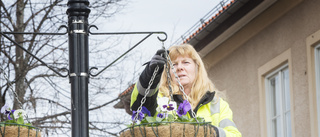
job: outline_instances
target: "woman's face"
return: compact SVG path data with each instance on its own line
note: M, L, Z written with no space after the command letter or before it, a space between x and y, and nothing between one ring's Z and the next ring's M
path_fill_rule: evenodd
M187 88L191 89L192 86L194 81L195 81L196 73L196 66L197 66L195 62L190 57L186 56L179 56L174 60L172 60L172 63L177 74L180 80L180 82L185 89ZM173 72L171 68L170 70L170 74L173 79L174 83L178 84L177 83L174 73Z

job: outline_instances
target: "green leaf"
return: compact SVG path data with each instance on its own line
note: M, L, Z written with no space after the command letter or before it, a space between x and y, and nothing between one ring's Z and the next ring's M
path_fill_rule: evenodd
M165 118L156 117L156 122L160 122Z
M200 122L205 122L205 119L201 117L197 117L197 120Z
M24 120L22 116L20 116L17 120L17 124L24 124Z
M12 120L9 120L5 121L5 123L16 123L16 121Z
M144 118L150 123L156 122L156 118L148 116L149 117Z
M167 120L170 121L168 122L174 121L174 116L172 114L168 114Z
M31 123L27 123L24 125L31 126L33 125Z
M141 125L143 123L147 123L149 122L145 119L142 119L141 121Z
M197 121L193 118L189 118L188 120L187 118L185 122L195 122Z
M183 122L189 122L189 117L185 115L184 115L180 117Z

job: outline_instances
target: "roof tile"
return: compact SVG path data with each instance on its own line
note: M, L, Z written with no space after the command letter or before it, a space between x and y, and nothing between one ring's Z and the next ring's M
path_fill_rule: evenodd
M132 92L135 85L136 84L133 84L126 89L126 90L119 94L119 98L120 97L127 95L127 94Z
M185 43L186 43L191 40L191 38L195 37L199 32L200 34L201 29L202 30L208 25L217 17L231 6L231 3L232 5L235 1L236 0L231 0L230 3L225 6L224 5L220 11L213 16L207 21L203 23L201 27L200 27L191 35L186 39L182 42Z

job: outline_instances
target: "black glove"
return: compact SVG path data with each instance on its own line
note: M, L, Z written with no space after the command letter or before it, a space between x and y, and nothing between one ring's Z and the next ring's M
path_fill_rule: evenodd
M156 87L159 82L161 77L161 73L163 72L164 64L166 63L166 59L164 53L167 50L163 49L159 49L149 62L145 63L146 65L146 66L144 70L141 74L139 78L140 83L143 88L147 88L150 80L153 74L156 67L157 66L159 66L159 69L151 87L151 89L157 88Z

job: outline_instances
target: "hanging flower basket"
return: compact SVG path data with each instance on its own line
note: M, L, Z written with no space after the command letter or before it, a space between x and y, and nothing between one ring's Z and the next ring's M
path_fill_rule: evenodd
M14 123L0 123L0 137L41 137L41 133L39 128L31 126L18 124Z
M140 124L133 127L130 127L125 129L120 132L120 137L217 137L214 128L210 123L210 122L203 123L185 122L160 122L162 123L155 122L157 123Z

